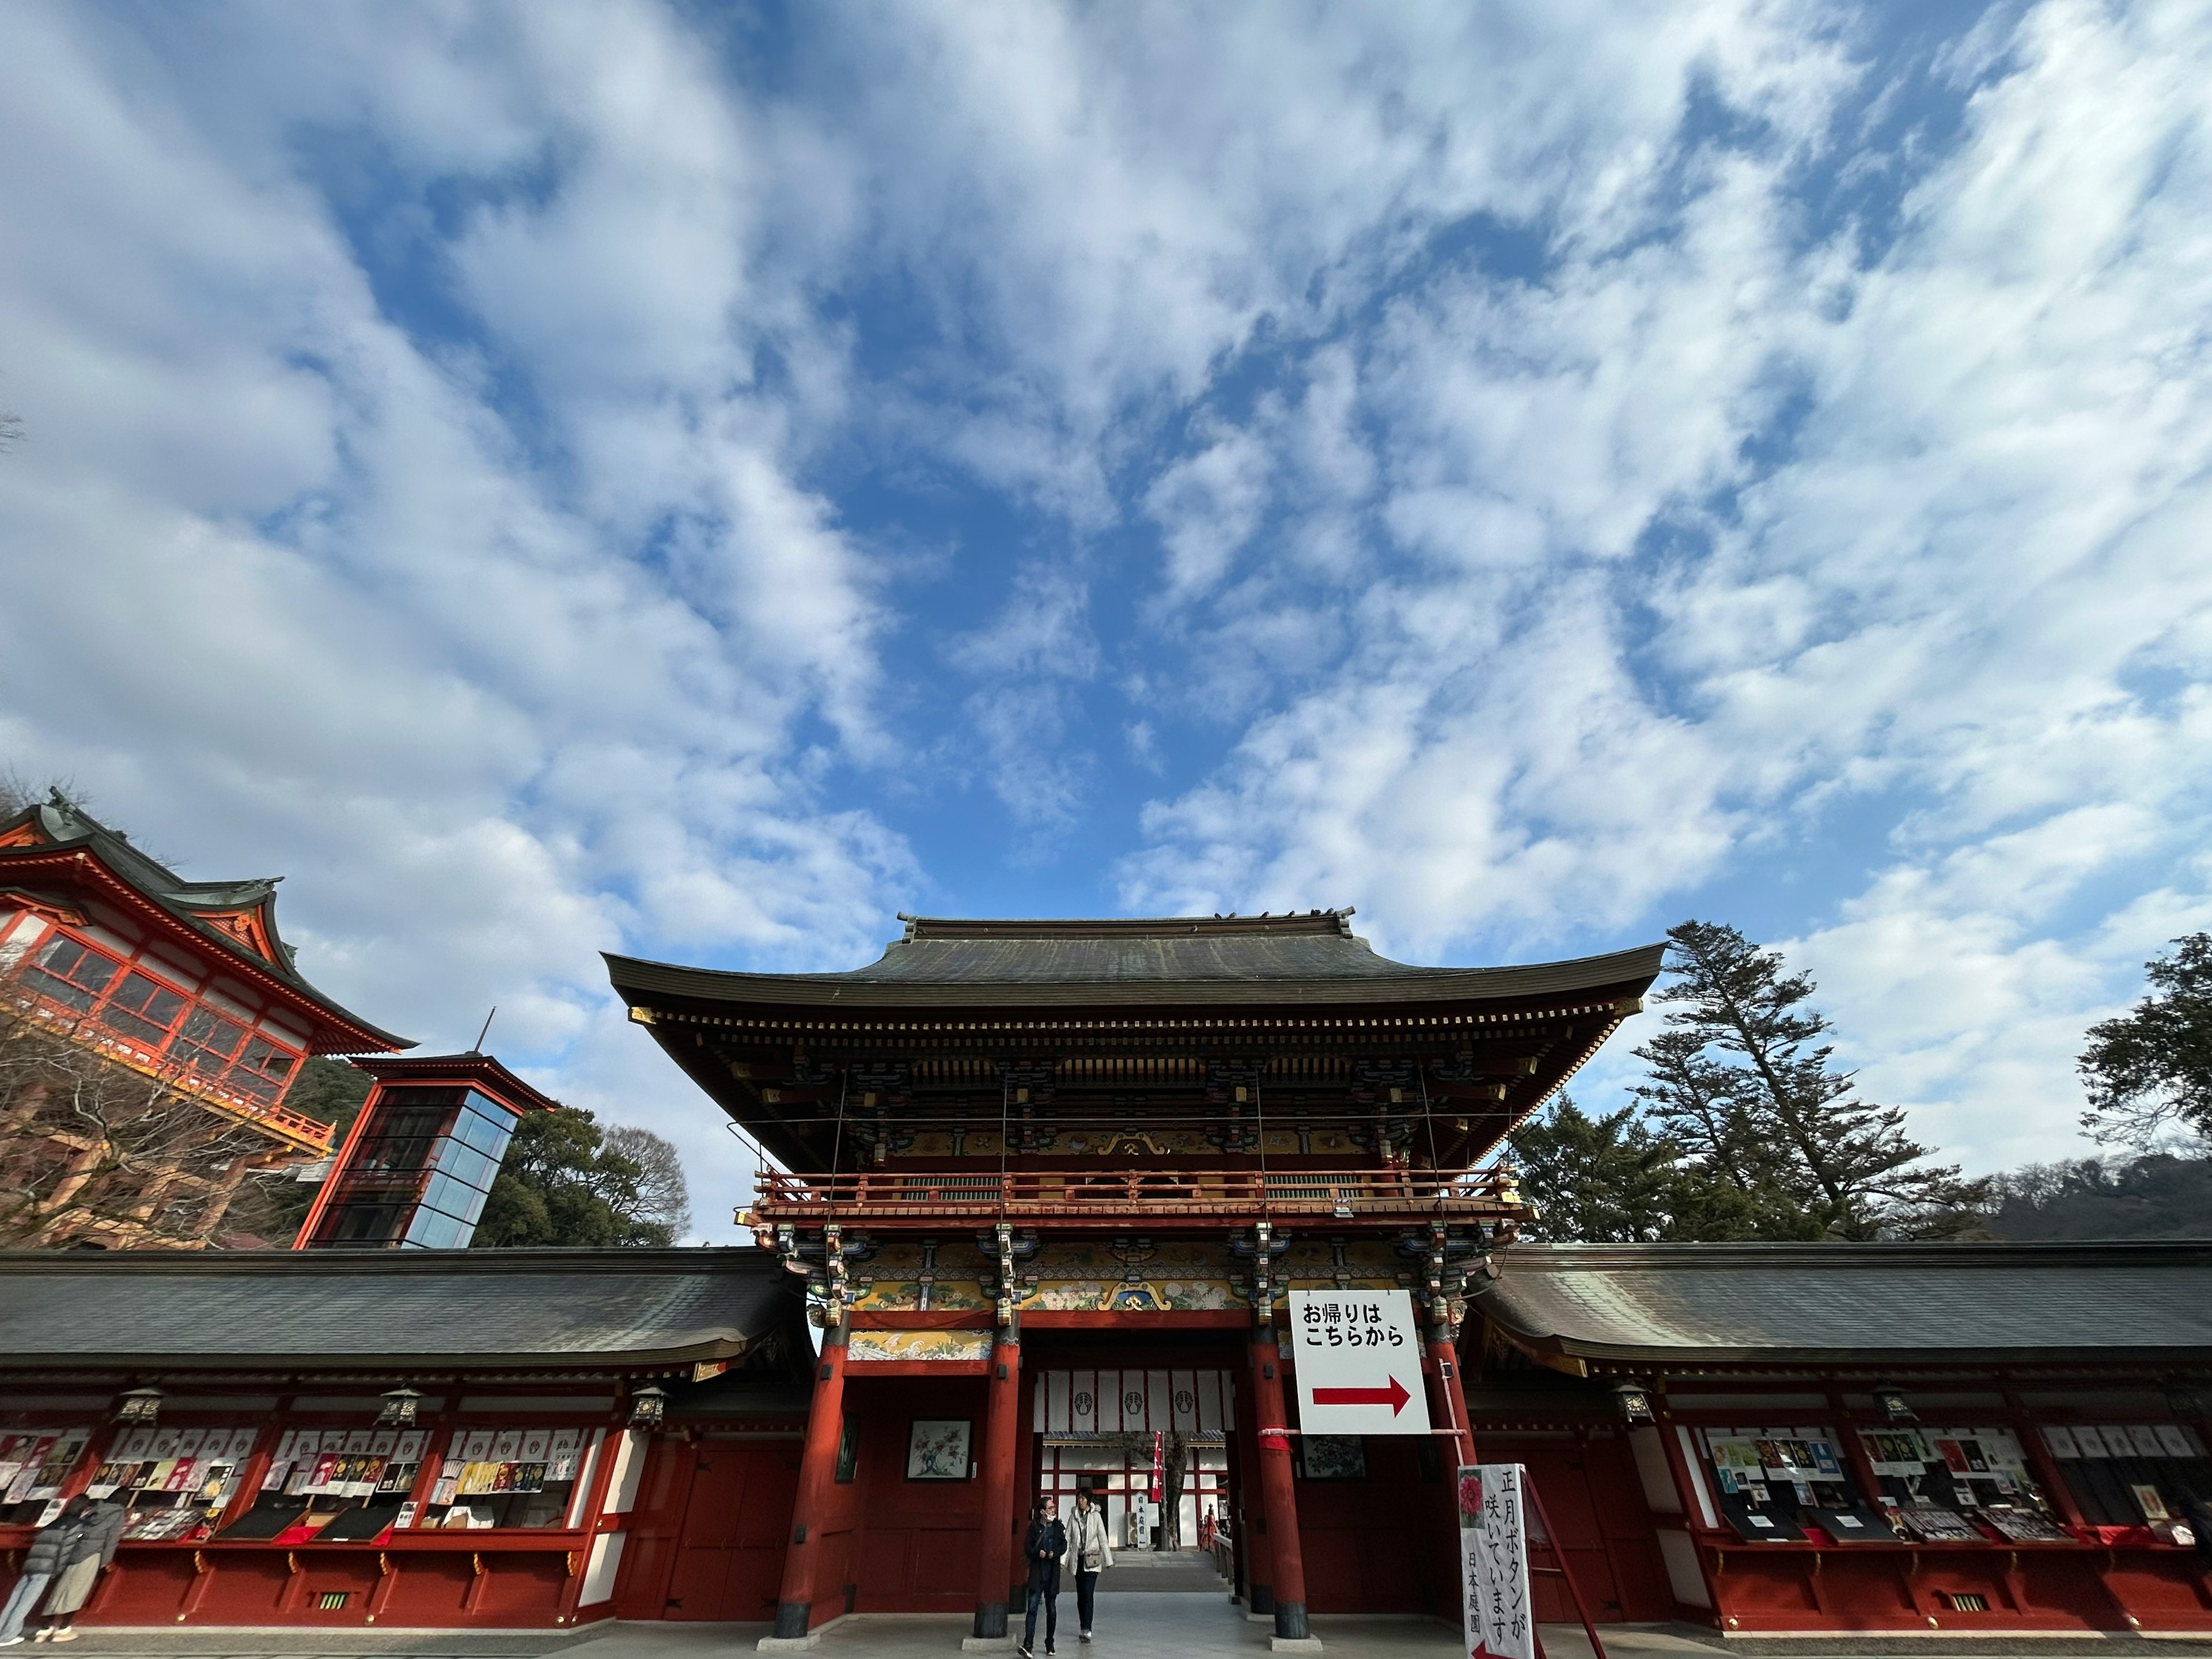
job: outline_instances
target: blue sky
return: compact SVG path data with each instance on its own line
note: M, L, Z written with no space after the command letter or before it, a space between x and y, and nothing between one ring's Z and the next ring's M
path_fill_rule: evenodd
M1977 1170L2080 1152L2071 1055L2166 938L2209 924L2212 244L2212 16L2185 4L1431 6L11 6L0 30L0 398L29 434L0 464L0 760L32 780L58 775L196 875L288 872L283 912L312 976L372 1018L437 1047L463 1046L496 1000L495 1047L564 1097L678 1139L711 1220L740 1195L735 1146L605 995L599 949L735 966L853 966L894 933L893 912L1059 915L1354 905L1379 949L1437 963L1541 960L1645 940L1688 915L1734 921L1814 971L1866 1087ZM1627 1044L1578 1086L1611 1101Z

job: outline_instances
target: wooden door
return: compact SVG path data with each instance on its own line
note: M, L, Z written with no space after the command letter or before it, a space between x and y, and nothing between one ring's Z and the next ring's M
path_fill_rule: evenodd
M665 1595L665 1618L679 1620L754 1621L773 1620L798 1480L799 1449L704 1447L694 1451L690 1487Z
M1595 1622L1665 1620L1679 1615L1658 1549L1656 1529L1626 1444L1610 1431L1601 1430L1586 1439L1566 1432L1481 1437L1483 1461L1523 1463L1557 1535L1558 1559L1541 1549L1531 1550L1531 1569L1564 1565ZM1574 1622L1577 1615L1562 1580L1549 1574L1532 1573L1531 1600L1540 1622Z

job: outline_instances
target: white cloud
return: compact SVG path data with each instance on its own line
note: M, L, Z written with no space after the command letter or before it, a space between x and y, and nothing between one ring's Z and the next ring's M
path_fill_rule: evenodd
M18 767L74 773L195 869L280 868L311 972L382 1020L458 1042L495 999L548 1085L722 1152L711 1113L606 1003L597 947L841 967L871 956L897 892L939 874L889 816L901 793L981 781L1024 857L1105 822L1131 906L1255 910L1357 902L1377 941L1411 955L1538 953L1711 908L1752 854L1805 881L1789 922L1878 1092L1913 1102L1978 1162L2057 1146L2075 1032L2125 997L2139 959L2203 907L2212 564L2203 558L2212 187L2202 97L2212 45L2195 6L1999 8L1932 67L1972 90L1956 141L1881 123L1941 88L1868 86L1850 16L1797 3L1261 11L933 6L817 13L772 67L741 31L636 0L590 9L401 7L120 16L28 4L0 22L0 339L32 442L2 463L0 622L0 739ZM991 497L989 558L948 532L950 581L916 599L866 549L937 532L859 522L881 481L947 473ZM1108 746L1178 782L1123 833L1090 795ZM1823 216L1831 180L1891 180L1897 220Z
M1584 241L1540 286L1443 277L1400 303L1362 365L1362 413L1381 433L1385 529L1420 563L1346 601L1347 644L1336 671L1256 720L1220 775L1146 816L1155 848L1126 866L1128 900L1208 908L1358 899L1380 936L1413 951L1516 947L1668 912L1671 895L1724 878L1729 854L1781 837L1818 848L1832 817L1901 799L1890 867L1804 942L1874 1085L1923 1103L1936 1131L1981 1164L2064 1148L2075 1106L2070 1059L2082 1026L2123 994L2155 939L2103 920L2142 875L2203 882L2176 864L2212 824L2203 766L2212 565L2202 557L2212 354L2204 339L2212 168L2199 86L2212 61L2201 13L2057 5L2024 17L1999 80L1974 94L1959 149L1914 187L1897 244L1872 267L1854 268L1849 237L1798 248L1791 149L1677 157L1693 185L1686 202L1611 188ZM1802 402L1786 459L1760 469L1742 449L1793 397ZM1794 79L1797 131L1817 132L1833 79ZM1688 532L1676 553L1644 551L1643 536ZM1707 505L1739 489L1738 515Z
M748 949L767 958L838 966L868 950L910 861L897 838L866 816L817 805L797 724L817 716L860 753L873 741L875 600L833 508L796 481L787 434L806 410L759 397L748 367L777 298L750 286L745 169L762 166L662 15L647 7L601 11L584 34L549 12L476 36L432 13L393 14L390 49L342 62L356 15L273 20L301 82L348 89L337 108L406 150L403 191L472 180L489 188L547 149L550 180L479 216L447 251L505 367L412 339L395 324L281 131L290 86L256 83L258 120L212 118L189 79L169 79L76 14L24 8L9 20L1 105L9 155L42 158L0 175L10 235L0 298L11 389L33 438L0 472L0 533L17 550L0 576L0 647L9 762L33 775L68 772L197 873L289 871L283 915L312 977L384 1024L458 1048L496 1000L506 1043L558 1091L608 1017L598 948ZM632 1033L625 1082L712 1126L714 1111ZM558 461L532 460L496 398L501 374L533 386ZM446 89L425 126L412 71L430 65ZM518 82L562 106L561 123L545 125Z

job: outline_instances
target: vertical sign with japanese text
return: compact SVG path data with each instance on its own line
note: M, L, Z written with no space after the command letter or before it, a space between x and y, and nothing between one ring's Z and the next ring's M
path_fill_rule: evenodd
M1431 1431L1410 1293L1404 1290L1292 1290L1289 1295L1291 1334L1302 1431L1313 1435L1427 1434Z
M1457 1503L1466 1642L1470 1659L1534 1659L1535 1649L1528 1565L1528 1517L1523 1507L1528 1479L1522 1465L1461 1466L1457 1471Z

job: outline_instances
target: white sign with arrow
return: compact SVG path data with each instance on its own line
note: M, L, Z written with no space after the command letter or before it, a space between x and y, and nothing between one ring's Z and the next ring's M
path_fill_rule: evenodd
M1310 1434L1427 1434L1431 1431L1410 1293L1404 1290L1293 1290L1289 1299L1302 1431Z

